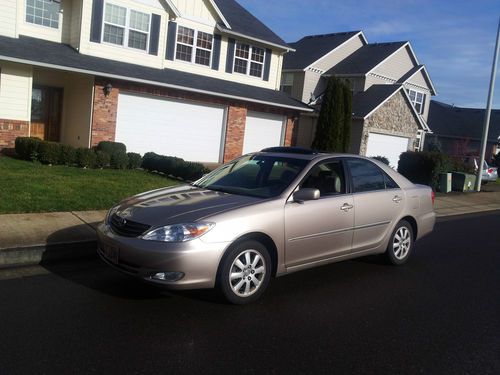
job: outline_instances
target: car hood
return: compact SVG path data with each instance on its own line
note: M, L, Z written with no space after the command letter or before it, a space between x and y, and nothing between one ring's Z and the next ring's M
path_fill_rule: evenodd
M226 211L260 202L260 198L224 193L196 187L189 185L183 185L174 187L156 190L140 194L127 199L120 204L117 213L121 217L140 223L156 226L193 222L205 217L214 215Z

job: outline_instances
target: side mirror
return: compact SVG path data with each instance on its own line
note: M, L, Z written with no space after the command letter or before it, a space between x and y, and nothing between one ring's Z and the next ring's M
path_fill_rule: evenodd
M316 200L320 198L320 192L318 189L312 188L304 188L299 190L293 194L293 198L294 202L301 203L305 201L314 200Z

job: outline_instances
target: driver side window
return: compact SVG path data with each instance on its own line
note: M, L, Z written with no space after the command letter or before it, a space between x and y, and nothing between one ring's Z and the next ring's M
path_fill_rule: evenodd
M314 188L319 190L321 197L334 195L345 194L346 190L345 177L342 162L340 161L329 161L317 165L312 169L302 184L300 188Z

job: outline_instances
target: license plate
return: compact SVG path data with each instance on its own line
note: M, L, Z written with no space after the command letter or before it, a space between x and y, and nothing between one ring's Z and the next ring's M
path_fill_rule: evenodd
M119 255L119 249L116 247L111 246L103 244L101 248L104 255L107 259L113 263L117 264L118 263Z

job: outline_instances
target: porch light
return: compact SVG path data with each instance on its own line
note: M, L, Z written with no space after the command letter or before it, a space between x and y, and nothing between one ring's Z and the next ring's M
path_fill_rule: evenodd
M103 92L106 98L107 97L110 95L110 94L113 87L109 82L108 84L106 84L103 88Z

